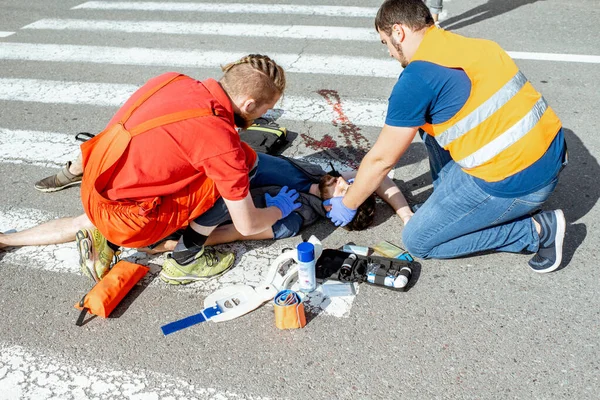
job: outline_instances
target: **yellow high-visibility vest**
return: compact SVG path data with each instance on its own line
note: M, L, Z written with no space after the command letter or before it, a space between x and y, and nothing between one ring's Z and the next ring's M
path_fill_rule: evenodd
M443 148L449 151L452 157L466 173L489 182L499 181L523 170L531 165L544 155L561 127L561 122L542 96L533 87L506 52L497 44L488 40L467 38L432 26L427 31L412 61L427 61L444 67L462 69L471 81L471 92L462 109L448 121L438 124L425 124L421 128L436 139Z

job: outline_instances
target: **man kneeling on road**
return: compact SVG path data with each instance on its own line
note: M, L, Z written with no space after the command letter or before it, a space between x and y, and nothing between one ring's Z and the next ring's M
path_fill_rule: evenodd
M377 186L407 149L416 134L420 132L429 154L434 190L430 198L420 207L402 233L403 242L412 255L423 258L452 258L489 250L512 252L528 251L537 253L529 262L530 268L540 273L553 271L560 266L566 221L561 210L534 213L546 201L557 185L559 172L566 163L566 146L560 120L511 59L495 42L467 38L436 28L429 11L422 0L386 0L379 9L375 23L382 42L404 68L390 96L386 122L375 144L362 161L354 183L343 197L331 199L332 210L329 215L336 225L344 225L353 217L356 208Z
M212 79L201 81L176 73L168 73L152 79L134 94L116 114L103 132L81 146L84 171L81 189L83 207L90 221L97 229L78 231L77 238L83 270L98 280L107 272L117 246L144 247L156 242L183 227L187 227L172 256L164 262L163 271L174 280L197 280L221 274L233 264L234 254L217 252L203 246L214 225L202 226L195 222L222 196L237 230L245 235L251 235L265 230L299 206L295 201L299 194L285 188L262 209L255 208L249 190L249 179L257 160L257 154L240 140L236 127L245 127L275 105L285 88L284 70L267 56L250 55L223 67L224 74L219 82Z

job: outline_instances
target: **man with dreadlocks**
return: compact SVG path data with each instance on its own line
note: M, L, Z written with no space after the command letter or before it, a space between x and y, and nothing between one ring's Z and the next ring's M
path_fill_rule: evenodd
M274 105L283 93L286 81L283 69L267 56L252 54L223 67L224 76L218 81L211 79L200 81L178 73L167 73L150 80L131 97L111 120L104 131L81 146L84 173L81 188L83 208L93 228L80 230L77 235L82 271L98 280L108 271L114 253L119 246L142 247L150 245L180 229L185 230L172 255L163 264L164 275L174 284L203 279L223 273L233 264L234 255L204 248L205 241L216 225L201 218L219 198L223 199L236 229L246 236L263 231L298 208L296 191L283 188L278 195L269 199L266 208L256 209L249 191L250 177L257 167L257 154L240 140L236 127L245 128Z

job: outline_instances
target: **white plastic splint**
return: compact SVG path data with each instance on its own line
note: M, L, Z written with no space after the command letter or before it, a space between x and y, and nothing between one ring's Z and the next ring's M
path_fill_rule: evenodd
M297 251L294 249L285 252L278 256L273 262L265 279L260 285L255 288L248 285L235 285L222 288L214 292L204 299L204 308L214 307L216 304L221 308L222 313L209 319L214 322L228 321L237 318L250 312L259 307L266 302L274 298L279 291L284 289L291 288L292 283L297 280ZM315 247L315 258L321 257L322 249L322 244L314 235L309 238L308 242L312 243ZM285 267L294 262L284 273Z

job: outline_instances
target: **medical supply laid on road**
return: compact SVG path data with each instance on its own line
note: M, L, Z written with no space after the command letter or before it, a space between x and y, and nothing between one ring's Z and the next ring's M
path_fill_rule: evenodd
M292 329L303 328L306 324L305 311L303 302L299 294L294 291L289 289L285 289L277 293L274 299L275 324L278 329Z
M299 290L305 293L309 293L315 290L316 288L315 268L316 262L314 245L309 242L302 242L297 247L298 276Z
M387 241L382 241L375 245L373 248L375 252L380 254L385 257L391 258L395 258L408 261L414 261L413 257L405 250Z
M317 281L334 280L342 282L355 282L360 283L364 282L371 285L384 287L396 291L406 291L411 285L412 271L421 265L413 261L412 257L406 259L390 258L374 256L363 256L332 249L325 249L320 257L317 261L316 270L316 275Z
M369 247L364 246L360 246L353 244L345 244L342 249L344 252L357 254L358 255L367 256L369 253Z
M324 295L330 298L335 297L339 297L352 296L356 295L355 283L346 282L348 283L335 281L327 281L322 284L322 289Z
M81 300L74 307L82 311L75 325L82 326L86 313L97 315L104 318L108 317L114 309L141 278L145 276L149 269L148 267L121 260L116 264L112 268Z
M264 281L255 288L249 285L234 285L221 288L205 298L204 303L204 309L199 313L168 324L161 327L163 334L167 335L180 330L205 321L219 322L228 321L249 313L275 297L279 291L290 288L297 280L298 272L297 258L298 252L296 248L285 252L278 256L272 263L269 271ZM318 238L311 236L308 241L313 247L315 259L319 257L323 251L322 246Z
M162 331L165 336L189 327L206 321L222 313L222 312L219 306L215 306L204 309L200 312L191 316L169 323L160 327Z
M357 261L357 255L355 254L350 254L344 261L341 267L340 266L339 274L338 276L340 281L344 281L345 282L351 280L352 274L354 267L354 266Z
M402 267L396 275L388 269L384 269L382 265L378 263L367 263L367 281L370 283L375 284L380 281L379 276L383 276L383 282L384 286L396 288L404 288L408 283L412 270L407 266Z

